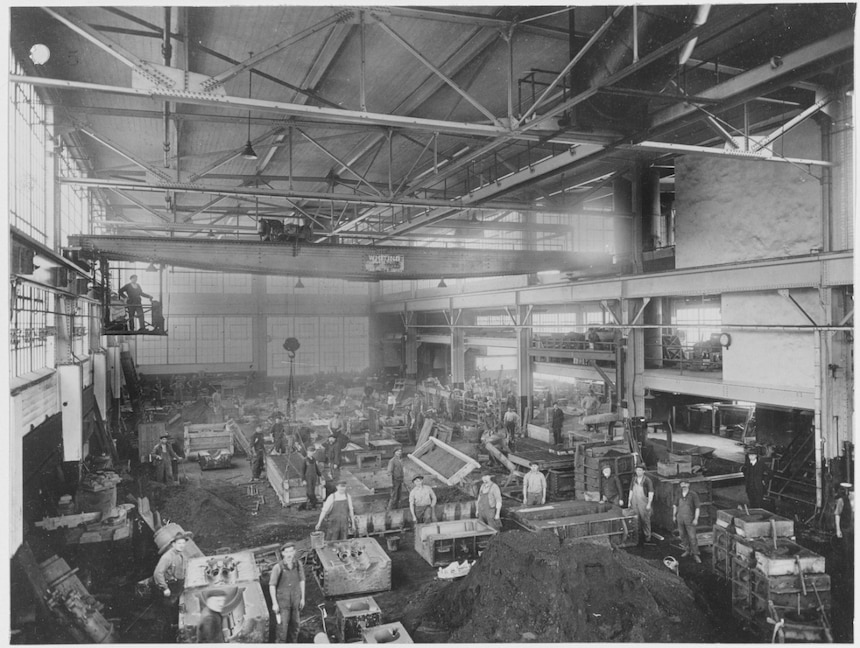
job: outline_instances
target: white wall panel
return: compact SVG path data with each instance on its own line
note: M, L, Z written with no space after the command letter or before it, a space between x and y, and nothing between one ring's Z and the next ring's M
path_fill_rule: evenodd
M344 372L360 372L369 367L369 317L345 317L343 325L344 357Z

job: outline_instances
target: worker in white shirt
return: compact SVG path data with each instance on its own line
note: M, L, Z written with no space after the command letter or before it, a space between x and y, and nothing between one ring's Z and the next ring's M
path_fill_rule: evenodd
M547 483L544 475L539 471L537 462L530 462L530 471L524 476L523 483L523 503L527 506L536 506L545 504L546 498Z

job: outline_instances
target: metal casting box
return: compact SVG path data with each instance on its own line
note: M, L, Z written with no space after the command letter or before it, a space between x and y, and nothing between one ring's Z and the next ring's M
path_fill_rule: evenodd
M391 590L391 559L375 539L367 537L348 540L327 542L323 547L315 549L316 557L313 573L322 591L325 596L334 596Z
M382 620L381 610L372 597L361 597L336 601L336 614L338 637L341 643L362 641L362 634L365 629L380 625Z
M513 512L513 518L531 531L551 530L562 539L571 538L583 538L606 537L622 546L630 546L637 543L638 519L632 509L623 509L608 503L590 502L574 500L533 507L522 507Z
M734 518L734 524L737 535L748 538L773 537L775 531L776 537L794 537L794 521L777 515L765 510L750 510L749 516L745 513Z
M403 625L399 622L394 622L363 630L363 642L367 644L398 643L414 643L406 631Z
M179 616L179 633L181 642L190 643L196 642L196 630L203 608L202 593L211 588L236 586L242 590L242 600L236 608L225 617L225 630L233 641L241 643L262 643L268 640L270 616L260 581L260 569L252 550L232 553L189 558L186 572L185 588L180 597Z
M451 563L457 561L477 559L484 550L497 531L479 520L460 520L416 525L414 534L415 542L415 550L432 566L446 566Z

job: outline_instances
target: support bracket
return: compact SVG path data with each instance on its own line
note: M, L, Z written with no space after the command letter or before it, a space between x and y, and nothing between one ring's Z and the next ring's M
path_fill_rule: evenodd
M777 293L792 304L796 309L799 312L814 326L820 326L809 314L794 298L790 293L790 289L778 289Z

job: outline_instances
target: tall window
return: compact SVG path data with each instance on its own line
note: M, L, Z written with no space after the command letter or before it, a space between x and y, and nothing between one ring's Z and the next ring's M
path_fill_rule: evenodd
M60 212L59 216L60 238L60 245L68 245L68 236L78 234L85 234L90 233L90 192L87 188L75 185L61 183L59 187L60 195ZM69 150L61 147L56 151L59 175L68 178L78 178L84 175L78 160L72 157Z
M563 333L568 332L577 325L577 317L576 313L537 313L532 316L532 322L535 327L535 334Z
M25 282L13 286L15 301L10 324L10 377L16 377L41 369L54 367L54 333L47 329L55 323L54 315L56 298L51 292Z
M676 333L684 344L691 345L701 341L708 340L712 334L721 332L721 308L718 296L677 300L673 302L672 323L676 329Z
M49 110L39 97L34 86L27 84L13 84L9 94L11 105L8 125L9 185L9 199L10 223L26 234L46 245L53 246L53 224L49 207L53 174L53 161L48 152L53 148L49 124ZM23 75L24 71L12 58L13 64L13 73Z

